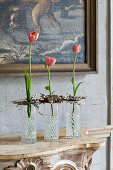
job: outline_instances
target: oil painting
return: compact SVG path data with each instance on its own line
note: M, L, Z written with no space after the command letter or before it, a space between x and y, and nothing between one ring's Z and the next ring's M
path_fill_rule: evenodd
M72 48L75 43L81 44L82 48L76 62L79 66L79 64L87 64L87 58L86 53L88 54L86 46L87 44L87 38L89 34L87 30L87 26L88 18L87 20L88 9L90 13L90 6L91 0L15 0L17 1L9 0L0 0L0 22L1 20L0 27L0 69L5 67L12 67L12 64L16 69L16 66L21 67L21 64L28 64L29 43L28 39L28 35L30 31L36 30L40 35L38 41L33 44L32 51L32 64L38 67L45 62L45 56L55 57L57 61L57 64L63 65L68 64L68 65L73 63L73 55ZM89 18L89 23L93 21ZM88 39L91 40L91 38Z
M13 63L17 64L22 63L28 64L28 37L27 39L28 33L32 30L36 30L40 32L40 38L35 44L32 50L32 64L39 64L44 63L46 55L54 57L57 59L57 63L72 63L73 61L72 46L76 43L80 43L82 46L82 50L77 62L85 63L85 9L84 11L85 5L85 0L18 0L14 1L8 0L1 0L0 5L0 19L1 23L0 28L0 63L4 64L9 63Z

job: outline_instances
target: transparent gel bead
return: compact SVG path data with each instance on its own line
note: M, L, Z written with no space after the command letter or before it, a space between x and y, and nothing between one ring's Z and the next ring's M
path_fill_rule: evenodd
M49 103L45 103L47 104L43 104L45 105L44 118L44 140L49 141L57 141L59 138L59 124L58 109L58 104L52 104L52 105ZM53 109L53 114L52 112Z
M27 144L32 144L37 142L37 118L36 109L32 104L31 107L31 114L30 118L28 117L27 110L27 105L23 106L23 111L22 126L22 132L21 132L22 134L21 139L22 143L27 143L25 144L29 143Z
M80 105L76 103L71 103L73 104L67 104L67 108L66 119L66 136L67 138L71 138L76 137L74 138L79 138L81 134L81 129L80 114Z

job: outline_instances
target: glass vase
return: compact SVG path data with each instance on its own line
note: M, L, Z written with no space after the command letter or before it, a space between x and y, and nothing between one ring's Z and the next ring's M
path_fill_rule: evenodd
M81 134L81 130L80 115L80 104L76 103L67 103L67 107L66 120L66 137L69 138L79 138Z
M23 107L23 111L22 124L22 131L21 135L22 133L21 139L22 143L27 144L33 144L37 142L37 118L36 109L31 103L31 115L32 116L28 117L28 105L24 105Z
M44 106L44 140L49 141L57 141L59 138L59 123L58 108L58 103L51 104L49 103L45 103Z

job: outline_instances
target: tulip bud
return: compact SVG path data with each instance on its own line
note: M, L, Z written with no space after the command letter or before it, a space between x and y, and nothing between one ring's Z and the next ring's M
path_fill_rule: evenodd
M81 49L81 45L79 44L75 44L72 49L74 53L79 53Z
M30 43L31 43L37 40L39 36L39 33L35 32L37 31L32 31L31 33L30 31L28 38L29 36L29 39Z
M50 66L54 66L56 62L56 59L51 57L46 56L45 58L46 64L46 65Z

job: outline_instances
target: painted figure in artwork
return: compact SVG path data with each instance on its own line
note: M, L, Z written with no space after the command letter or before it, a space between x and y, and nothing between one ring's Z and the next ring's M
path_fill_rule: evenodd
M53 12L54 4L60 1L61 0L20 0L20 3L21 1L24 5L24 3L35 2L36 4L32 10L32 19L34 23L37 27L39 30L40 32L40 17L45 16L47 16L51 21L52 22L57 26L58 30L57 34L58 33L60 33L60 25L58 21L54 18ZM4 14L4 17L5 19L9 17L10 26L14 28L18 28L19 24L16 22L15 21L18 16L19 12L17 11L21 10L19 6L15 5L13 5L9 7L8 6L7 13L8 14ZM65 11L65 13L69 10L74 7L82 7L84 4L84 0L75 0L78 1L78 2L79 5L72 5L68 6L61 10L64 11ZM1 4L2 2L6 2L9 0L0 0ZM1 28L2 26L6 20L5 20L1 22ZM64 3L66 3L66 1L62 1L62 5ZM49 12L50 10L50 14Z
M49 9L52 9L53 5L54 4L60 0L19 0L22 1L23 4L26 3L28 4L30 2L36 2L36 4L33 9L32 12L32 19L34 23L37 27L39 30L40 32L40 17L44 16L48 16L51 21L52 19L52 23L53 21L59 28L59 23L55 20L54 16L52 16L48 13ZM5 13L4 16L5 19L9 17L10 26L14 28L17 28L19 26L18 23L15 22L16 18L18 17L18 13L20 13L17 11L21 10L19 6L13 4L13 5L8 7L6 15ZM9 0L0 0L0 2L6 2ZM6 22L4 21L6 20L2 21L1 26L2 28L2 25Z
M28 43L26 39L26 35L27 35L29 31L33 30L33 29L40 33L40 38L38 44L36 42L33 48L33 53L32 62L37 64L44 63L45 57L44 59L44 55L57 57L58 63L70 63L74 60L69 56L73 56L70 53L70 48L73 44L81 42L82 48L83 46L79 59L80 63L84 63L85 59L85 10L86 0L14 0L0 0L0 63L4 64L5 63L23 63L28 64L28 54L27 49Z

